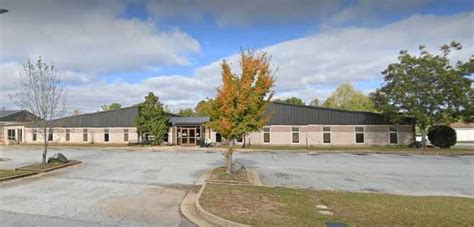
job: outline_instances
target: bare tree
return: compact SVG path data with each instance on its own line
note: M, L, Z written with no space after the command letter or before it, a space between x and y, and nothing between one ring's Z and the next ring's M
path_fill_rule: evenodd
M54 64L49 65L43 62L40 56L34 64L29 59L23 67L23 71L20 76L20 80L17 88L12 98L17 106L28 111L37 116L33 121L31 127L42 136L44 144L44 150L42 156L42 162L46 164L46 158L48 149L49 135L54 133L53 131L54 127L58 127L57 123L54 119L60 118L64 116L66 112L65 86L60 76L55 70Z

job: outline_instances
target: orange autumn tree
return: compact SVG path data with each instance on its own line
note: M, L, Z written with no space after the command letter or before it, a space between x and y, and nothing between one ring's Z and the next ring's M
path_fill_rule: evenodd
M233 74L228 63L224 60L222 64L222 78L223 82L222 86L217 89L217 96L212 103L210 114L211 119L207 126L218 132L225 138L228 148L225 154L225 160L228 174L232 174L232 158L235 139L240 138L249 133L261 130L268 120L268 116L265 117L264 114L269 102L273 95L274 77L270 68L270 57L266 52L256 53L249 51L243 51L240 57L241 75Z

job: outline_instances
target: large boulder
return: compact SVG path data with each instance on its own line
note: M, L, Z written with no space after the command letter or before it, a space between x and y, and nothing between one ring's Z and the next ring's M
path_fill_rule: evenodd
M48 163L53 162L57 162L64 163L68 162L68 159L61 153L57 153L48 159Z

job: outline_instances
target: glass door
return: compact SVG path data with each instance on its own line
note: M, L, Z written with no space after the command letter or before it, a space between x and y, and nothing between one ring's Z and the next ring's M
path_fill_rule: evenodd
M195 134L195 130L194 128L190 128L189 130L188 128L189 134L189 144L191 145L195 145L196 143Z
M181 144L186 145L188 144L188 129L181 129Z

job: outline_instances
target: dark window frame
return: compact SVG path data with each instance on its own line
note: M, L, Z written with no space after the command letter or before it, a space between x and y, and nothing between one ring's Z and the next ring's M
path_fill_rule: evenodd
M7 139L13 141L17 140L16 139L16 130L14 129L7 129Z
M110 130L108 129L104 129L104 142L110 142Z
M263 143L267 143L265 144L271 143L271 128L269 127L264 127L263 130Z
M298 127L292 127L292 143L295 144L299 144L300 142L300 128Z
M329 126L323 126L322 129L322 143L325 144L332 144L331 127ZM329 137L327 138L326 139L326 134Z
M124 135L123 140L126 142L130 141L129 140L129 129L124 129L123 131Z
M222 141L222 135L220 133L216 132L215 137L216 144L217 143L221 143Z
M48 141L53 141L54 137L53 132L54 131L50 130L48 132Z
M354 128L355 140L355 144L365 144L365 127L361 126L357 126Z
M65 135L65 139L66 141L70 141L70 136L71 130L70 129L66 129Z
M83 141L86 142L88 141L88 129L84 128L83 131Z
M38 130L34 129L32 131L32 141L37 141L37 131Z
M389 127L389 143L392 144L399 144L399 129L396 127ZM392 142L392 135L395 135L395 142Z

